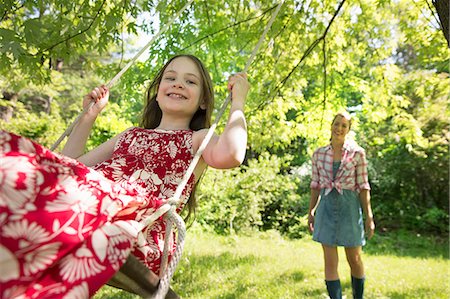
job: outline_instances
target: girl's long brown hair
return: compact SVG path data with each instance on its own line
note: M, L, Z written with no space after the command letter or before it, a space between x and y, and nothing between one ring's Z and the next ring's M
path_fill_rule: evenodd
M201 109L200 106L193 116L189 125L190 129L196 131L202 129L211 127L211 118L214 105L214 92L211 78L203 63L195 56L188 54L180 54L174 56L166 62L166 63L158 72L148 88L146 94L146 104L143 111L140 125L145 128L150 129L154 129L159 126L162 116L162 111L156 99L159 86L166 68L172 61L180 57L186 57L192 60L197 66L201 76L202 84L200 99L201 102L203 102L206 109ZM197 184L195 184L191 193L187 204L188 208L188 213L185 218L186 222L192 213L195 215L196 201L195 193ZM200 178L196 181L199 182Z

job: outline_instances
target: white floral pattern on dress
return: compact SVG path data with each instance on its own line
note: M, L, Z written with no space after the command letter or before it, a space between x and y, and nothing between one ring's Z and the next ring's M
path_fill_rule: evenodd
M23 213L25 209L30 209L33 205L34 196L36 192L37 185L42 181L42 176L40 172L36 170L35 166L31 163L27 157L4 157L1 162L0 175L0 206L6 206L17 211L20 209Z
M141 186L153 197L158 198L164 202L172 196L186 171L193 157L192 140L192 131L188 130L174 131L153 130L140 128L132 128L124 133L118 140L111 160L101 163L94 168L111 180L132 182ZM163 236L166 228L161 218L158 225L153 225L147 235L147 246L136 246L133 253L153 271L158 275ZM154 210L148 207L147 211L137 206L125 209L128 214L134 213L136 221L152 214ZM192 190L194 179L192 176L181 197L186 199ZM119 213L122 217L125 211ZM174 244L172 251L176 248Z
M160 259L164 244L165 224L162 217L144 230L139 221L151 215L171 197L192 159L192 131L162 131L133 128L123 133L116 145L112 159L99 164L92 169L87 167L75 160L52 152L38 144L20 136L0 131L0 237L0 298L86 298L91 296L115 274L131 252L159 275ZM189 197L194 180L192 176L182 195L183 200ZM169 251L176 249L173 232Z
M97 274L105 270L105 267L98 262L93 253L90 249L83 245L74 252L64 257L61 262L61 274L63 279L69 282L73 282L79 280L84 280Z
M89 291L88 284L85 282L84 282L79 285L76 286L67 292L62 299L84 299L89 298Z
M39 250L35 250L29 251L27 253L24 257L25 262L23 265L23 270L25 275L31 275L43 270L50 266L54 261L56 257L60 247L61 247L59 242L54 242L56 243L45 244L39 247Z

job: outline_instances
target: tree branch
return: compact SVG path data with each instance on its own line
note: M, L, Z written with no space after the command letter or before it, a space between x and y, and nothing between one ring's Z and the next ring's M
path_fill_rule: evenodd
M432 2L437 11L440 22L440 25L445 38L446 38L448 47L450 48L450 36L449 31L450 21L449 23L450 17L449 19L450 11L450 5L448 1L449 0L432 0Z
M219 33L240 25L249 21L260 18L274 9L278 5L274 5L274 6L261 13L259 16L251 17L247 19L238 22L234 22L234 23L213 32L200 38L184 48L180 51L184 51L189 48L202 41L202 40L210 38Z
M101 11L106 1L107 0L103 0L103 1L100 6L96 13L96 14L90 23L85 29L81 30L77 33L72 35L70 35L62 40L50 46L43 50L38 51L34 56L39 56L43 54L43 53L51 50L60 44L64 43L80 35L81 35L90 30L93 24L100 14Z
M432 20L426 16L426 15L422 13L422 16L430 23L433 28L440 30L442 27L440 21L436 16L435 12L428 1L426 0L425 1L435 21L438 26L439 27L435 27L433 24ZM417 9L422 12L422 10L421 10L416 2L413 2Z
M323 82L324 80L323 87L323 100L322 105L323 103L322 115L320 123L320 130L322 130L324 117L324 113L326 109L326 100L327 80L327 75L326 64L327 66L326 59L327 59L326 54L326 40L324 37L323 42L323 49L322 47L323 55L323 69L324 73Z
M14 12L20 10L22 7L23 9L24 3L21 3L23 4L19 6L15 6L11 7L11 11L8 11L5 7L5 10L3 14L0 19L0 22L2 22L7 16L9 12Z
M321 41L324 40L334 20L340 11L341 8L345 2L345 0L342 0L329 23L327 27L321 37L320 37L309 46L305 53L300 60L294 67L286 77L280 82L279 86L277 86L276 90L281 89L279 88L283 87L290 77L304 60Z
M208 26L211 27L211 20L208 7L208 1L203 1L205 2L202 2L205 8L207 20L208 22ZM212 53L212 56L214 68L214 72L216 77L219 77L219 73L217 68L216 55L213 51Z
M335 12L327 27L322 35L309 46L300 60L291 70L286 77L282 80L280 82L275 88L274 92L274 96L268 101L264 102L259 105L258 104L257 110L263 109L261 108L271 102L272 102L275 97L277 92L283 87L291 76L297 69L300 65L308 56L315 48L320 42L324 40L330 28L341 9L346 0L342 0Z

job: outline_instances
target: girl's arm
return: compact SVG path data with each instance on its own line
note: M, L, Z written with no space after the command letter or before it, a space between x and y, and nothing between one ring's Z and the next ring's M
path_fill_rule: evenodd
M87 111L83 115L73 129L62 151L62 154L76 159L88 166L94 165L107 159L111 156L113 147L115 143L115 138L106 142L94 150L90 153L83 155L86 143L91 131L93 125L98 115L108 102L109 95L109 91L105 86L101 86L95 88L83 98L83 106L86 110L91 101L95 101L95 104Z
M364 189L359 192L359 197L363 211L365 215L365 229L368 239L372 238L374 234L375 229L375 225L373 217L373 214L370 202L370 190Z
M95 165L111 158L114 150L114 148L118 138L122 135L120 134L119 134L105 142L100 145L94 149L76 159L88 167L91 167Z
M223 132L220 136L214 135L208 145L205 149L202 156L207 165L215 168L222 169L237 167L242 163L245 157L247 142L247 129L244 111L245 100L249 89L249 85L246 74L242 73L239 73L229 78L228 89L231 91L232 99L228 121ZM207 130L202 134L199 136L204 136ZM204 138L199 138L200 142Z

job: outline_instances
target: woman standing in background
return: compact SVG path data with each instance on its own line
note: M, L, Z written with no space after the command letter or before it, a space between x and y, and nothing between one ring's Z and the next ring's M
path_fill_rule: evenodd
M370 201L370 186L368 181L367 164L364 150L354 142L346 141L346 137L351 127L351 118L349 113L339 113L334 117L331 127L331 141L329 145L317 149L312 157L311 197L308 218L308 224L314 240L322 244L325 268L325 280L329 296L333 299L342 298L342 291L338 271L338 253L337 246L345 246L345 252L351 271L353 298L363 298L365 277L364 268L361 256L362 248L366 242L364 234L364 225L362 211L365 215L365 231L369 239L374 235L375 226Z

